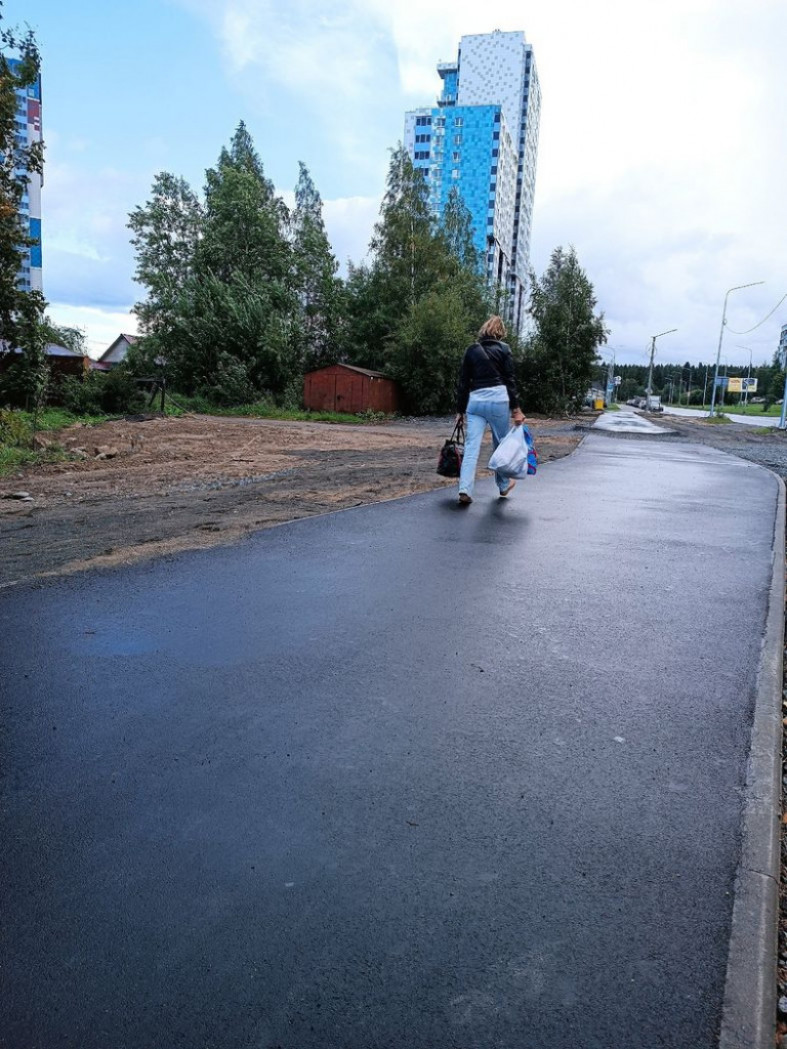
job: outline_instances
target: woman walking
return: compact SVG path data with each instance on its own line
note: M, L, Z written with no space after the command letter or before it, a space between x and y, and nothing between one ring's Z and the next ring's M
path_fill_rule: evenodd
M511 428L511 421L518 426L524 422L515 385L513 360L510 348L504 341L506 332L502 319L496 315L489 318L479 331L478 341L466 349L461 368L457 391L457 423L466 415L466 441L459 482L459 505L469 505L472 501L476 469L482 438L487 424L491 428L494 449ZM516 481L496 473L495 478L500 497L507 497Z

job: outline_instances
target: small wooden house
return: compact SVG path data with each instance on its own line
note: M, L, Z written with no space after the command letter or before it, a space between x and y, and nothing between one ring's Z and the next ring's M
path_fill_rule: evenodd
M355 413L370 411L392 414L398 410L398 394L395 382L379 372L344 364L336 364L307 373L304 377L304 404L307 410Z
M120 334L107 349L98 359L98 363L107 365L108 369L116 366L124 360L127 354L129 349L137 340L135 336L126 334Z

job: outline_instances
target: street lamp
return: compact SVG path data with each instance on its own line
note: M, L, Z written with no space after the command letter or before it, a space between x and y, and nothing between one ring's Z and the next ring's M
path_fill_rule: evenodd
M711 403L708 418L714 417L716 391L718 383L719 367L724 330L726 323L726 312L728 296L733 291L766 283L761 281L759 282L753 282L743 285L730 288L725 294L722 319L717 355L712 393Z
M677 329L671 329L653 336L651 348L647 388L646 391L646 407L650 408L650 400L652 393L652 380L653 364L655 352L655 345L656 339L670 333L677 331Z

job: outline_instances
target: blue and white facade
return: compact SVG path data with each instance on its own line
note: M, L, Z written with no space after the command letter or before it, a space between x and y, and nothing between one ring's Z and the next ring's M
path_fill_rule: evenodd
M19 173L27 175L27 189L23 196L20 209L20 218L25 229L29 231L29 236L37 242L23 251L18 283L23 290L42 290L41 206L42 175L19 168ZM41 83L39 77L33 85L16 89L15 142L17 148L24 148L41 141ZM11 59L9 63L12 73L18 68L18 62Z
M524 32L497 32L462 37L456 61L438 63L437 70L444 84L436 107L413 110L405 114L404 144L417 168L425 175L432 212L441 216L452 187L457 187L472 216L475 246L484 260L489 281L508 289L507 319L519 330L524 320L524 302L529 259L541 101L541 95L532 47L526 41Z

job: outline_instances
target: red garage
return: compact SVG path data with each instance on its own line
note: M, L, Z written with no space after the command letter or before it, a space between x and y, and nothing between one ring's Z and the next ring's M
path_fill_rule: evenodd
M304 404L307 410L358 413L369 410L389 414L395 413L398 409L398 401L396 384L379 372L343 364L337 364L307 373L304 377Z

